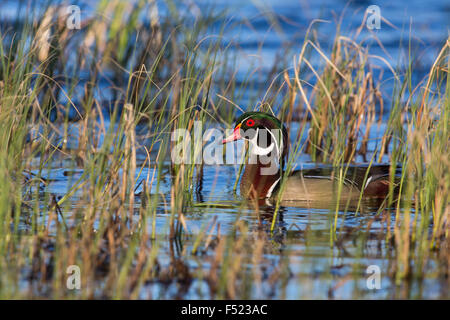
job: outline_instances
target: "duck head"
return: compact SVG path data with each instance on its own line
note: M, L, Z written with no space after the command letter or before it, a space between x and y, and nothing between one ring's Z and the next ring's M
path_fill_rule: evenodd
M288 142L287 135L287 130L280 120L270 114L262 112L246 112L237 119L233 134L223 140L223 144L242 139L248 141L250 145L252 154L259 156L266 156L272 153L279 160L283 159L286 155Z

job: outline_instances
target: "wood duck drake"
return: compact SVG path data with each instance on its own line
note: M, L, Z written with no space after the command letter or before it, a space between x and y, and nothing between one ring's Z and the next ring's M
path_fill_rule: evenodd
M288 145L288 139L287 130L280 120L269 114L261 112L246 112L238 118L232 135L223 140L223 144L242 139L249 142L249 155L240 183L241 196L252 199L277 199L280 195L281 174L283 169L283 162L287 155ZM337 177L333 178L333 171L337 172L332 168L316 168L318 169L301 170L295 171L287 177L280 201L317 201L330 200L337 197L339 185ZM346 174L341 187L339 200L358 200L362 191L364 199L385 198L389 192L389 165L372 165L366 179L365 178L368 167L352 166L345 168Z

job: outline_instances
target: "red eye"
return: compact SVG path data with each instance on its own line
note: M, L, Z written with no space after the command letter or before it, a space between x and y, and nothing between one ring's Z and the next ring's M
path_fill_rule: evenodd
M253 127L255 125L255 121L252 119L248 119L246 123L248 127Z

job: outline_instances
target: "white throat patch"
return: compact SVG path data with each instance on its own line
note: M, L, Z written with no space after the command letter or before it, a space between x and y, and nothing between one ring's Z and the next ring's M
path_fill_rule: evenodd
M274 150L275 147L276 151L276 157L277 159L281 157L283 149L283 139L281 131L280 132L277 138L273 131L266 128L265 132L268 132L272 137L272 143L267 147L261 147L258 145L259 133L259 127L258 129L257 127L255 136L251 139L248 139L252 147L253 153L253 154L261 156L263 156L267 155ZM278 143L279 140L279 145Z
M260 147L258 144L259 133L259 129L257 129L253 139L248 139L252 146L252 153L256 155L263 156L267 155L274 149L275 145L275 143L273 142L267 147Z

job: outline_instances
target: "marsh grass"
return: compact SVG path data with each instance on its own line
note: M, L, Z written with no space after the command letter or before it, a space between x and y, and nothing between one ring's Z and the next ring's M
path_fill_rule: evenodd
M168 161L174 143L171 133L178 129L187 129L193 137L186 149L192 161L201 154L201 140L196 140L194 121L231 123L238 110L232 106L251 86L251 67L246 81L238 83L232 68L235 54L220 42L224 29L231 27L224 23L215 37L208 37L208 28L223 18L212 10L198 19L188 15L172 2L167 0L168 16L159 16L155 1L141 1L132 4L120 1L99 1L96 15L84 22L80 31L67 30L58 6L48 6L42 17L0 30L0 57L0 298L146 298L145 288L156 284L166 289L175 282L177 290L168 296L184 298L194 282L206 283L209 298L252 298L267 285L271 288L265 297L285 297L290 281L297 281L290 270L291 251L280 249L282 205L278 203L272 208L239 201L228 204L199 199L205 167L201 164L175 164ZM439 258L438 278L448 282L449 254L449 114L450 110L449 41L445 43L426 79L415 88L410 87L413 70L409 67L404 77L399 77L394 69L394 91L390 108L385 108L380 80L375 77L367 46L337 33L330 55L314 39L314 23L307 32L301 52L295 55L291 69L275 64L265 92L258 89L252 101L261 110L277 112L290 130L296 120L301 124L285 168L287 173L294 169L297 157L306 151L313 161L329 163L338 169L335 174L342 177L351 162L360 156L370 164L387 160L392 163L391 178L394 183L396 164L403 168L399 182L400 200L392 194L368 222L380 219L386 224L386 232L379 232L389 253L390 277L400 284L409 279L424 277L431 256ZM339 248L348 234L343 221L349 204L336 203L330 210L329 246ZM222 231L220 219L215 218L197 225L194 213L228 207L236 209L235 220L226 232ZM62 167L69 176L67 190L61 197L50 190L52 173ZM81 291L67 291L67 268L76 264L81 270ZM375 148L369 147L371 127L381 123L386 109L389 114L387 124ZM266 273L259 265L267 263L265 253L280 255L280 262ZM318 241L318 235L308 229L300 232L306 243ZM258 217L257 227L240 218L248 210ZM322 67L318 70L310 62L313 55L322 58ZM138 14L146 10L151 13L149 21L143 23ZM364 214L361 200L353 215ZM363 225L358 231L365 240L369 237ZM169 180L170 192L161 191L165 180ZM156 224L159 216L165 217L164 224ZM114 99L104 99L106 89ZM357 256L365 255L362 245ZM306 144L299 138L306 135Z

